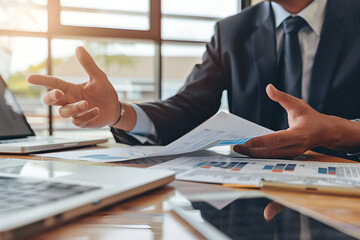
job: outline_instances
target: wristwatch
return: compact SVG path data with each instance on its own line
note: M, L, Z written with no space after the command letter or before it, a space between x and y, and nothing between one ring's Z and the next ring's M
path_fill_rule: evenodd
M123 115L125 114L125 110L121 102L122 101L118 101L120 105L120 114L117 120L111 127L116 126L120 121Z
M346 155L353 158L357 158L360 159L360 152L356 152L358 153L346 153ZM358 119L352 119L351 121L360 123L360 118L356 118Z

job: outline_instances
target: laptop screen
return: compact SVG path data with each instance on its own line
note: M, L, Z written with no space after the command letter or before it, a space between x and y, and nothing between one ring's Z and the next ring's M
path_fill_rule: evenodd
M26 120L20 107L16 101L15 97L13 95L7 87L5 81L0 77L0 135L0 139L21 138L21 137L32 136L34 135L34 133L29 125Z

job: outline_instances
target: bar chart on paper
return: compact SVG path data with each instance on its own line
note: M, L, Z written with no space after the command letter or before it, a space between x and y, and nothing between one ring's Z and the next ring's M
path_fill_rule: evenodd
M116 162L128 160L133 159L140 159L146 157L157 150L162 147L154 146L138 146L136 147L130 146L123 147L111 148L104 148L84 150L67 151L61 152L56 152L41 154L36 154L39 156L46 157L50 157L75 160L96 162L101 163L112 162Z
M173 170L177 173L176 178L180 180L219 183L231 183L258 186L262 179L274 181L300 181L304 179L319 179L331 183L343 183L360 185L360 165L345 163L333 163L309 162L286 160L271 160L261 159L239 158L233 158L222 156L216 157L181 157L171 161L154 166L154 168Z
M249 161L245 162L208 162L204 161L199 163L192 167L195 168L207 169L214 168L227 169L233 171L239 171L249 164ZM266 165L261 169L267 172L269 171L274 172L280 173L290 171L288 172L292 172L294 171L297 164L285 164L279 163L275 165Z

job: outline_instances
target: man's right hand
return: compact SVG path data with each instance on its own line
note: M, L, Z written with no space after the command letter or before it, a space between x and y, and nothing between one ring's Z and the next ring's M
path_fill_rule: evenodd
M73 84L51 76L35 75L28 76L27 81L31 84L44 86L52 90L45 94L43 99L46 104L51 105L57 105L62 107L58 111L62 117L68 118L72 118L73 124L79 127L97 128L109 125L111 126L115 124L120 114L120 105L118 99L117 93L105 74L96 64L88 52L82 47L78 47L76 50L76 57L90 78L87 82L80 84Z

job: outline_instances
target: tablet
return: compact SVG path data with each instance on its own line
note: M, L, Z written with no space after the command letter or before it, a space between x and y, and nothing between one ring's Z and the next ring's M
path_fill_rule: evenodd
M262 195L257 192L256 194L245 194L222 209L218 209L209 204L208 202L197 199L193 200L189 200L183 196L176 196L170 199L169 202L173 210L207 239L214 239L218 240L223 239L261 240L274 239L284 240L295 239L333 239L339 240L356 239L356 238L306 216L294 210L283 207ZM264 215L265 208L268 214L277 212L271 220L265 220Z

